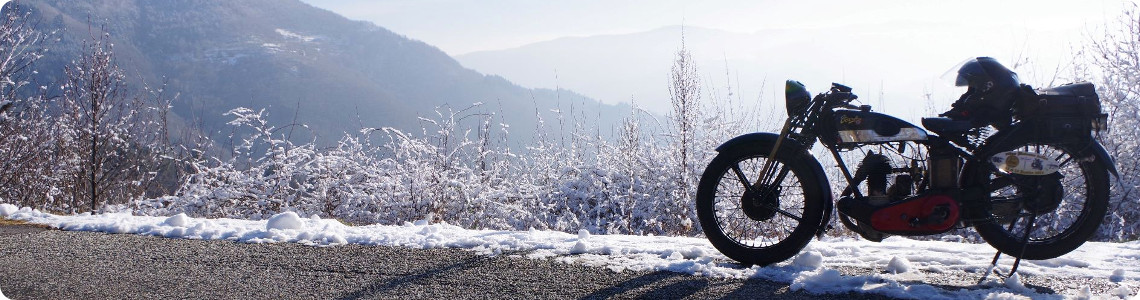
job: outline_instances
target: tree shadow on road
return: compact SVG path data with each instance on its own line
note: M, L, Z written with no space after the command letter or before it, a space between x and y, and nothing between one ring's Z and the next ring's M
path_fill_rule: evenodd
M347 299L374 298L385 293L393 290L405 285L427 280L445 274L475 267L493 258L488 256L476 256L457 263L445 266L429 269L419 273L406 276L402 276L378 282L342 296L335 299Z
M811 294L803 291L793 291L789 289L789 284L760 279L750 279L746 280L732 279L712 278L665 271L657 271L632 278L613 286L601 289L581 298L584 299L623 298L656 299L681 299L685 298L706 299L867 299L894 299L889 297L878 295L851 293L824 295Z
M681 279L683 274L665 271L658 271L632 278L613 286L596 291L581 298L584 299L598 299L609 298L615 295L627 294L642 289L649 289L649 291L643 294L642 298L658 299L681 298L694 294L706 288L709 284L708 280L694 279Z

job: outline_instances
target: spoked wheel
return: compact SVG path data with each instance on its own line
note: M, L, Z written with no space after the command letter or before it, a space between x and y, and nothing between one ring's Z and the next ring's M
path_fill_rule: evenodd
M1042 155L1056 161L1060 168L1056 173L1045 175L1029 175L1009 174L991 166L981 166L973 171L989 178L987 188L990 204L989 220L975 223L976 230L987 242L1005 254L1032 260L1051 259L1065 254L1079 247L1095 233L1105 215L1108 201L1108 172L1100 163L1075 157L1070 146L1023 143L1002 148L999 152L1014 150Z
M811 163L817 163L808 155L777 155L767 175L761 173L769 151L765 149L737 149L726 150L713 159L702 176L697 193L697 204L698 216L706 236L715 247L728 257L746 264L765 265L785 260L797 254L809 241L821 225L825 187L813 176ZM763 177L769 180L757 182Z

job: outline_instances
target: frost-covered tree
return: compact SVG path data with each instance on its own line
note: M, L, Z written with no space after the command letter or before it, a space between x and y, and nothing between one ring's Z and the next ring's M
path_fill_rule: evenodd
M0 18L0 188L0 198L22 205L37 207L44 207L50 199L54 185L53 181L55 168L52 163L55 154L50 146L54 144L56 137L51 129L55 122L48 114L49 104L40 87L28 80L33 71L33 66L47 50L44 45L47 37L28 23L25 15L19 15L14 8Z
M1096 76L1103 107L1109 115L1108 123L1109 127L1100 140L1115 159L1121 178L1112 188L1109 215L1098 236L1102 238L1123 239L1134 239L1140 236L1140 157L1140 135L1135 128L1140 128L1140 12L1134 4L1124 11L1118 22L1107 27L1107 32L1101 37L1090 38L1087 53L1091 56L1094 74Z
M662 213L675 216L677 223L669 225L680 227L670 231L695 231L695 211L691 203L694 198L698 165L696 152L701 151L698 147L697 140L700 136L700 124L702 117L702 106L701 83L695 63L682 38L681 48L677 52L671 69L669 86L670 100L673 109L670 116L672 131L668 133L672 138L669 145L675 157L674 167L669 169L676 173L671 176L674 189L671 194L671 201Z
M60 188L71 203L63 209L73 212L84 211L95 211L108 204L124 204L134 199L144 196L149 181L154 177L153 166L156 154L156 143L163 143L152 133L160 130L153 122L153 112L148 109L144 97L131 93L127 87L125 71L119 68L115 61L112 45L107 42L107 35L103 34L100 38L83 42L84 55L78 58L65 68L58 108L58 122L54 129L59 135L58 152L61 156L57 164L61 167Z
M672 112L670 119L673 131L670 133L673 137L680 170L690 170L694 164L693 160L696 140L698 136L698 131L702 115L701 110L701 83L696 66L682 39L682 46L678 51L671 69L669 89ZM689 178L688 172L679 172L679 186L687 186Z

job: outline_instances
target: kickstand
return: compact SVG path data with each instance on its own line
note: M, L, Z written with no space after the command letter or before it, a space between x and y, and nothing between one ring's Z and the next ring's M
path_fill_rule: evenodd
M1008 274L1003 274L996 268L999 259L1002 253L1000 250L995 254L990 267L978 282L979 285L988 278L989 274L993 273L994 275L1004 279L1007 279L1015 274L1021 260L1027 247L1030 235L1035 221L1036 215L1030 215L1029 221L1026 227L1025 233L1021 242L1021 248ZM1017 219L1015 219L1010 225L1007 231L1012 229L1016 223Z
M1007 279L1015 274L1020 262L1021 257L1015 257L1015 260L1008 274L1002 274L997 268L997 263L1001 255L999 250L995 255L990 267L983 276L979 279L978 283L979 285L985 281L991 273L998 277L1003 279Z

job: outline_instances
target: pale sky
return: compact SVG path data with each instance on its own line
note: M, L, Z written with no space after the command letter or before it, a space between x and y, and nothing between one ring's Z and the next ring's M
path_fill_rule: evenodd
M749 0L686 1L682 0L492 0L485 1L463 0L303 0L307 3L339 13L351 19L370 21L401 34L433 44L453 56L481 50L497 50L560 37L639 32L679 24L745 33L774 28L838 27L862 24L876 24L894 22L930 22L954 24L990 25L996 28L1025 27L1046 30L1081 28L1087 24L1102 24L1106 17L1115 16L1123 6L1122 0L1057 1L1005 1L983 0L954 1L902 0L840 1L804 0L797 1Z

